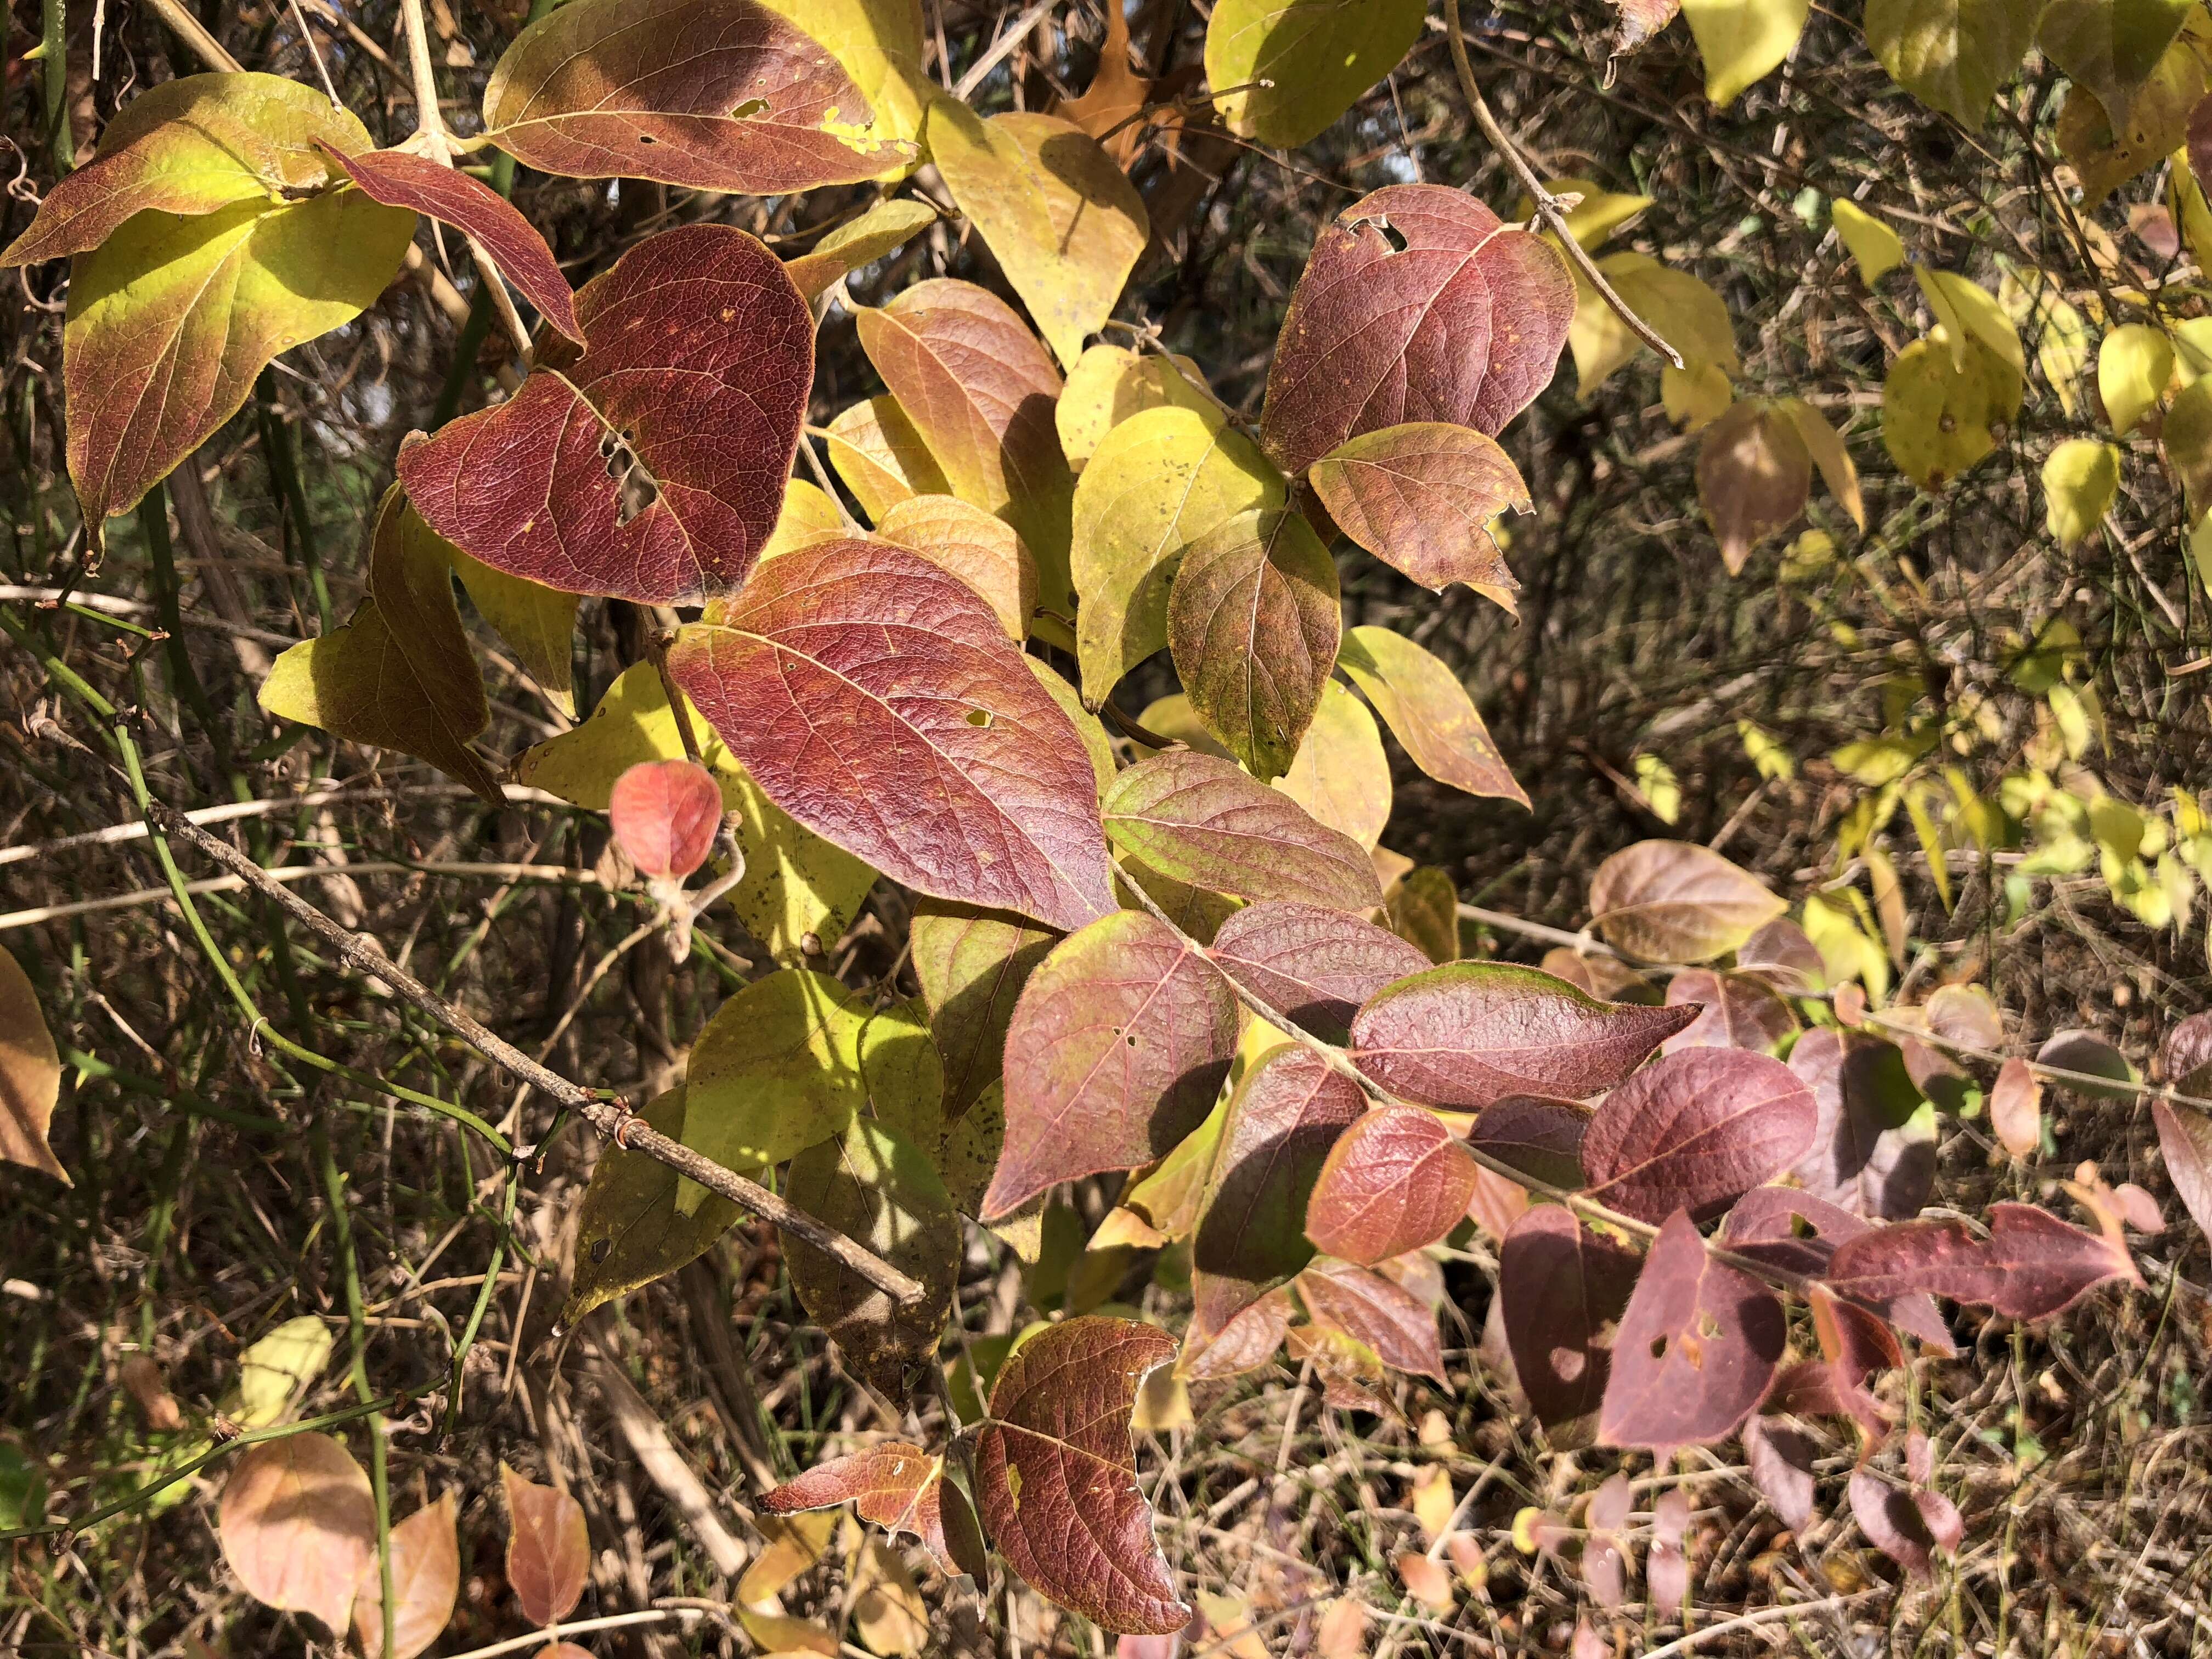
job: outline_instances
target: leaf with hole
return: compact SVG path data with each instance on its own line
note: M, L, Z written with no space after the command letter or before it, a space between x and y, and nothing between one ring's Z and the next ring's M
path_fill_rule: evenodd
M270 1608L309 1613L338 1637L347 1630L361 1574L376 1565L377 1519L368 1477L339 1440L321 1433L298 1433L249 1446L228 1474L218 1510L218 1531L222 1553L248 1594Z
M1527 795L1505 766L1469 695L1449 666L1419 645L1389 629L1367 624L1350 629L1344 636L1338 664L1376 709L1417 766L1431 778L1472 794L1528 803Z
M763 0L763 4L828 49L866 97L873 113L873 137L917 147L922 137L927 104L936 91L923 64L927 50L922 0ZM906 169L902 162L887 170L885 178Z
M1413 1106L1377 1107L1352 1122L1329 1148L1304 1212L1305 1235L1324 1253L1358 1266L1371 1267L1444 1238L1464 1217L1474 1193L1477 1166L1463 1146L1432 1113Z
M1561 1205L1542 1203L1528 1209L1506 1233L1499 1251L1499 1299L1505 1338L1521 1386L1540 1422L1556 1435L1595 1413L1605 1394L1613 1361L1612 1332L1627 1305L1640 1264L1635 1254L1610 1236L1592 1231Z

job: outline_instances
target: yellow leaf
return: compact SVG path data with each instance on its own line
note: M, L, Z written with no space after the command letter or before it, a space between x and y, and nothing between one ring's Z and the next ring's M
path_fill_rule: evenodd
M1862 281L1870 288L1881 276L1905 262L1905 252L1900 237L1886 223L1847 198L1835 198L1830 201L1831 219L1838 236L1858 267Z
M2076 385L2090 357L2090 331L2083 314L2062 296L2056 283L2048 280L2039 271L2029 273L2025 282L2008 270L2000 283L1999 301L2009 319L2035 343L2038 363L2069 418L2077 413L2081 403Z
M833 500L817 485L795 478L787 483L782 509L759 557L763 560L825 540L839 539L850 533Z
M1027 638L1028 626L1037 603L1038 578L1034 559L1013 527L990 513L951 495L920 495L895 504L880 519L877 532L884 538L906 547L953 574L990 604L1010 638L1018 642Z
M1056 426L1070 466L1079 475L1106 435L1116 425L1148 409L1176 405L1218 415L1222 407L1206 386L1200 368L1188 357L1138 352L1102 343L1086 349L1071 369L1054 410Z
M871 1536L863 1543L854 1577L853 1622L863 1644L872 1652L896 1659L922 1654L927 1649L931 1632L928 1611L913 1577L898 1553L881 1539Z
M1716 106L1729 106L1742 92L1780 64L1796 46L1810 13L1810 0L1682 0L1681 12L1688 22L1705 63L1707 97Z
M2099 100L2115 129L2129 121L2135 99L2194 7L2192 0L2053 0L2040 19L2037 40L2045 55L2075 84L2087 87Z
M1250 1607L1242 1596L1200 1589L1194 1597L1208 1626L1208 1636L1204 1646L1206 1653L1220 1655L1223 1659L1270 1659L1268 1645L1254 1626Z
M2193 515L2203 514L2212 504L2212 377L2200 378L2176 394L2168 406L2160 434L2161 445L2167 461L2181 482Z
M1352 838L1371 852L1376 847L1390 815L1393 799L1389 764L1375 718L1359 699L1334 679L1326 684L1318 708L1289 769L1273 786L1288 794L1319 822Z
M1814 893L1806 899L1802 926L1822 958L1824 972L1829 984L1835 987L1855 978L1863 983L1869 995L1878 1000L1888 984L1888 958L1858 924L1847 898L1841 900Z
M1983 125L1994 94L2015 74L2032 40L2043 0L1870 0L1864 15L1864 32L1869 47L1894 80L1927 105L1950 114L1970 129Z
M1681 791L1678 778L1671 767L1658 756L1647 753L1636 755L1633 761L1634 780L1653 814L1670 826L1679 820L1681 806Z
M61 1073L58 1054L39 1005L33 985L14 956L0 949L0 1159L43 1171L70 1186L70 1179L47 1143L52 1118L59 1097Z
M1698 431L1712 423L1728 411L1735 398L1733 385L1727 373L1712 363L1701 362L1679 370L1668 364L1662 369L1662 398L1668 417L1687 431Z
M1545 188L1556 197L1577 196L1582 200L1565 214L1568 230L1585 250L1595 248L1651 204L1651 197L1609 192L1592 181L1577 177L1547 180ZM1534 218L1534 202L1524 194L1516 209L1516 217L1524 222Z
M560 711L573 717L575 708L573 682L572 647L580 597L487 566L458 548L449 548L453 568L476 608L514 652L520 663Z
M2115 329L2106 335L2099 350L2098 387L2114 431L2124 436L2159 405L2172 373L2175 355L2171 343L2160 329L2136 323Z
M1962 367L1954 362L1950 341L1938 332L1905 349L1891 366L1884 386L1882 431L1885 442L1899 469L1923 489L1935 491L1989 454L1996 446L1998 428L2017 415L2022 389L2021 377L2003 360L1970 340Z
M763 0L769 9L784 17L830 52L866 99L874 118L871 134L878 140L918 142L923 136L927 103L934 89L922 67L925 43L922 0ZM913 163L904 161L886 169L884 177L896 177Z
M1865 510L1856 468L1841 435L1818 410L1802 398L1785 398L1775 400L1773 408L1793 422L1827 489L1862 531L1866 526Z
M2009 366L2017 375L2025 377L2026 360L2019 333L1995 294L1960 275L1914 265L1915 278L1933 313L1938 329L1931 331L1931 339L1939 332L1949 344L1954 366L1963 368L1969 348L1977 342Z
M1427 9L1426 0L1218 0L1207 29L1204 64L1219 116L1234 134L1271 145L1296 148L1316 137L1395 68L1419 37Z
M2095 533L2117 496L2119 477L2119 453L2113 446L2096 440L2078 438L2063 441L2054 448L2042 469L2047 527L2063 546L2075 546Z
M2194 19L2166 52L2135 98L2131 118L2116 127L2095 94L2079 86L2069 89L2056 125L2057 143L2079 177L2083 197L2076 211L2086 220L2118 185L2154 167L2182 145L2186 137L2190 112L2207 91L2207 78L2200 38L2208 27L2201 19Z
M878 522L891 506L916 495L947 493L951 487L915 426L892 397L884 394L850 406L832 420L824 434L832 466L872 521Z
M1778 738L1752 720L1740 720L1737 724L1739 736L1746 752L1763 778L1786 782L1796 777L1796 758Z
M786 261L786 270L803 296L812 301L841 278L887 255L937 220L937 211L927 204L902 198L881 200L854 218L839 225L818 239L811 249Z
M2173 325L2170 337L2174 351L2174 368L2180 385L2185 387L2212 371L2212 317L2188 319Z
M1413 1478L1411 1506L1428 1542L1433 1545L1449 1530L1458 1505L1448 1469L1440 1465L1428 1465L1419 1469Z
M1721 297L1693 274L1666 266L1644 254L1622 251L1595 263L1623 301L1683 356L1686 364L1708 364L1733 375L1741 370L1727 306ZM1578 280L1576 311L1568 337L1577 367L1580 394L1587 399L1606 379L1646 348L1603 300Z
M224 1407L224 1413L247 1429L270 1427L283 1421L297 1401L324 1372L334 1348L334 1335L320 1318L308 1314L285 1322L240 1352L238 1380Z

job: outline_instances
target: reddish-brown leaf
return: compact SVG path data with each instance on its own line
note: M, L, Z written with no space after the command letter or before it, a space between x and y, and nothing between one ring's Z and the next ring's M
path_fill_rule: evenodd
M771 560L741 593L682 629L668 654L668 671L770 799L798 821L890 876L926 894L1031 916L1055 927L1075 928L1114 909L1097 804L1097 775L1075 726L1028 667L986 602L951 575L906 549L850 538L809 545Z
M1553 975L1511 963L1460 962L1439 966L1399 981L1370 1000L1352 1022L1354 1058L1360 1069L1394 1094L1426 1104L1473 1110L1516 1093L1581 1099L1621 1083L1663 1041L1692 1022L1697 1011L1602 1002Z
M1613 0L1620 16L1611 51L1615 57L1632 53L1652 36L1663 30L1680 12L1681 0Z
M2002 1062L1990 1091L1989 1102L1991 1128L2008 1154L2016 1159L2033 1156L2042 1142L2041 1087L2029 1062L2015 1055Z
M1475 1149L1500 1159L1539 1182L1573 1191L1586 1184L1581 1149L1590 1122L1589 1109L1576 1103L1534 1096L1514 1096L1494 1103L1481 1111L1468 1139Z
M1238 1011L1232 988L1194 949L1142 913L1120 911L1063 940L1030 976L1016 1006L1005 1047L1006 1145L981 1207L985 1220L1003 1217L1057 1182L1111 1170L1128 1170L1166 1155L1208 1115L1235 1050Z
M2202 1096L2212 1091L2212 1012L2201 1012L2185 1018L2169 1030L2160 1048L2161 1069L2166 1083L2183 1094Z
M433 1644L450 1620L459 1592L459 1566L455 1498L450 1491L392 1527L389 1536L391 1572L395 1598L392 1644L387 1656L384 1644L382 1574L373 1552L358 1583L354 1607L354 1630L365 1654L374 1659L413 1659Z
M1649 839L1607 857L1593 877L1589 897L1596 926L1607 940L1636 958L1655 962L1702 963L1747 943L1759 928L1780 917L1786 907L1754 877L1717 854L1695 843Z
M873 119L867 100L827 50L756 0L572 0L517 34L486 84L483 105L485 131L501 148L538 171L586 179L638 178L707 190L770 195L876 178L914 155L908 143L866 140L857 132Z
M1371 860L1357 842L1318 823L1285 793L1267 787L1229 761L1188 749L1170 749L1124 769L1107 793L1102 808L1106 833L1116 848L1176 882L1252 900L1294 900L1356 912L1380 906L1382 897Z
M1499 1298L1505 1335L1517 1378L1540 1423L1553 1431L1598 1411L1612 1368L1612 1328L1620 1321L1636 1284L1639 1259L1625 1246L1583 1227L1571 1212L1557 1204L1542 1204L1530 1207L1507 1233L1500 1250Z
M1808 1436L1771 1418L1760 1416L1746 1424L1742 1436L1753 1484L1787 1526L1801 1531L1813 1518L1814 1448Z
M1582 1143L1581 1156L1594 1198L1641 1219L1656 1222L1679 1209L1700 1220L1716 1216L1741 1194L1789 1170L1811 1142L1818 1115L1813 1093L1790 1067L1769 1057L1735 1048L1699 1048L1663 1056L1613 1090L1599 1108Z
M1001 1075L1006 1032L1022 987L1057 942L1053 933L1017 916L924 898L915 905L909 933L913 963L945 1067L945 1115L956 1119Z
M1600 1437L1605 1443L1658 1449L1716 1441L1736 1429L1764 1398L1784 1348L1787 1324L1780 1303L1750 1276L1712 1260L1687 1212L1679 1210L1663 1224L1620 1321L1600 1416Z
M325 144L325 148L361 191L385 205L409 208L458 228L485 249L505 276L553 328L580 345L584 340L571 289L543 236L508 200L471 174L406 150L375 150L349 157Z
M1981 1238L1956 1220L1907 1221L1883 1227L1840 1245L1831 1262L1826 1281L1838 1291L1876 1306L1916 1292L1926 1292L1960 1302L1989 1305L2005 1316L2023 1320L2044 1318L2062 1311L2097 1285L2115 1278L2139 1283L2139 1275L2124 1248L2106 1237L2083 1231L2033 1206L2001 1202L1989 1211L1990 1235Z
M1456 191L1431 185L1386 186L1346 208L1322 234L1293 293L1269 378L1261 427L1263 444L1290 477L1355 436L1414 421L1468 426L1492 436L1550 382L1574 313L1575 287L1560 253L1528 231L1507 228L1484 204Z
M1046 1328L1016 1351L1000 1370L991 1391L989 1415L974 1443L978 1498L986 1528L1008 1564L1031 1588L1112 1632L1165 1633L1181 1630L1192 1611L1176 1598L1174 1578L1153 1538L1152 1510L1136 1482L1129 1434L1133 1405L1145 1375L1176 1358L1176 1343L1158 1328L1114 1318L1082 1317Z
M1826 1273L1836 1250L1846 1243L1875 1231L1875 1224L1803 1190L1779 1186L1762 1186L1747 1192L1729 1212L1718 1237L1730 1249L1804 1277L1817 1278ZM1954 1352L1950 1333L1932 1298L1922 1293L1900 1297L1879 1310L1893 1323L1946 1355Z
M1186 1344L1176 1367L1176 1376L1189 1380L1219 1379L1249 1372L1267 1362L1281 1346L1296 1310L1288 1289L1278 1289L1260 1298L1230 1322L1218 1335L1208 1340L1193 1335Z
M2191 1109L2178 1108L2163 1100L2153 1100L2152 1113L2166 1172L2184 1205L2201 1229L2212 1232L2212 1119Z
M1723 562L1730 574L1741 574L1759 543L1789 526L1803 512L1809 496L1813 468L1812 455L1799 428L1789 415L1765 399L1752 398L1736 402L1704 428L1696 467L1698 495L1719 544Z
M1668 1006L1700 1005L1702 1011L1692 1024L1667 1041L1666 1052L1693 1048L1736 1048L1759 1054L1771 1053L1777 1042L1798 1029L1798 1022L1784 999L1760 980L1744 974L1717 974L1705 969L1690 969L1675 975L1669 982L1666 1000Z
M1401 1371L1432 1376L1440 1385L1446 1381L1436 1310L1413 1292L1379 1273L1326 1256L1312 1261L1296 1279L1295 1287L1316 1324L1344 1332L1374 1351L1385 1364Z
M617 779L608 798L610 826L615 839L642 874L659 879L683 880L704 863L722 822L723 803L720 785L706 767L689 760L674 759L633 764Z
M1794 1169L1804 1187L1857 1213L1892 1220L1916 1215L1926 1200L1935 1176L1934 1140L1905 1129L1905 1120L1918 1102L1895 1046L1868 1036L1822 1028L1806 1033L1792 1048L1789 1066L1812 1088L1819 1115L1809 1150Z
M1863 1467L1851 1475L1846 1490L1852 1513L1868 1540L1917 1577L1927 1577L1932 1573L1932 1558L1937 1541L1912 1490L1892 1484Z
M1304 1216L1306 1235L1322 1251L1360 1266L1371 1266L1438 1241L1462 1220L1474 1193L1478 1167L1466 1148L1431 1112L1411 1106L1386 1106L1370 1111L1346 1130L1329 1150Z
M910 1534L925 1544L948 1577L966 1574L980 1579L988 1571L975 1520L963 1492L945 1480L945 1461L909 1443L891 1441L855 1455L830 1460L760 1496L757 1507L769 1514L784 1515L853 1503L860 1518L894 1533Z
M1285 899L1255 903L1239 910L1220 924L1210 951L1220 969L1243 988L1313 1034L1334 1042L1343 1040L1359 1006L1388 985L1430 965L1423 951L1389 931L1340 909Z
M578 1603L589 1580L590 1553L585 1515L578 1501L565 1492L534 1483L502 1462L499 1470L510 1521L510 1535L506 1557L506 1575L526 1620L535 1625L550 1625L562 1620Z
M1193 1334L1202 1338L1218 1332L1265 1292L1294 1276L1313 1255L1304 1231L1309 1200L1330 1149L1346 1127L1361 1119L1368 1103L1362 1089L1308 1048L1290 1042L1278 1046L1245 1073L1230 1102L1191 1248L1194 1297Z
M249 1595L273 1609L307 1613L338 1636L346 1630L362 1570L375 1567L376 1512L368 1477L339 1441L321 1433L300 1433L250 1446L231 1471L220 1503L218 1528L222 1553Z
M1339 527L1362 548L1425 586L1438 592L1462 581L1510 610L1518 586L1487 526L1507 509L1530 512L1531 499L1518 471L1494 439L1469 427L1416 422L1356 436L1313 464L1310 482Z
M62 1074L58 1052L40 1006L35 987L13 955L0 948L0 1159L40 1170L69 1185L71 1180L48 1143L53 1113L59 1098Z
M486 564L564 592L616 596L643 604L693 604L744 581L780 513L813 372L813 319L778 259L750 235L726 226L696 224L662 233L635 246L575 296L585 350L549 352L512 400L460 418L401 450L398 474L416 511L441 535Z

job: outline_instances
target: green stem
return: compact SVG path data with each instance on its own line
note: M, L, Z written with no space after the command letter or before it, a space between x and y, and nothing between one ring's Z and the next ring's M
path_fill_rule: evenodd
M44 0L42 38L40 50L45 121L48 144L57 175L65 175L74 169L73 140L67 118L66 91L67 68L66 0Z
M257 416L266 463L277 491L282 519L288 529L288 550L295 551L306 572L321 633L331 632L333 618L330 594L304 493L298 463L293 448L291 428L279 416L273 371L264 368L256 385Z
M357 1397L365 1404L374 1401L365 1358L368 1328L356 1252L354 1246L349 1206L344 1182L335 1159L326 1127L318 1122L311 1131L311 1141L331 1211L331 1230L343 1269L351 1350L350 1373ZM376 1512L377 1552L380 1584L382 1626L381 1654L387 1659L394 1649L396 1611L390 1547L391 1512L384 1418L378 1413L369 1418L372 1490Z
M499 1231L495 1238L488 1266L476 1298L456 1345L451 1370L446 1412L441 1431L442 1437L449 1440L456 1428L463 1399L465 1365L496 1290L519 1195L520 1172L519 1166L511 1169L507 1183Z

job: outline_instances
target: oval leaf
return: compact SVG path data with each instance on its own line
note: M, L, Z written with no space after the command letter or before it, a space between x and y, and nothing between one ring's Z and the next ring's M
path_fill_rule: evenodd
M1453 582L1463 582L1511 611L1518 586L1488 526L1507 509L1528 514L1533 501L1516 467L1492 438L1469 427L1415 422L1362 434L1335 448L1312 465L1309 480L1338 526L1359 546L1423 586L1440 592Z
M1842 1243L1831 1262L1826 1282L1841 1292L1879 1306L1918 1291L1990 1307L2008 1317L2027 1320L2047 1317L2066 1309L2098 1285L2115 1278L2138 1283L2139 1276L2124 1246L2109 1238L2083 1231L2033 1206L2000 1202L1989 1211L1989 1236L1979 1238L1960 1221L1911 1220L1874 1230Z
M1012 526L983 509L949 495L915 495L893 504L878 516L878 533L884 539L908 548L958 579L990 604L1009 637L1018 643L1027 637L1030 619L1037 607L1038 581L1036 562Z
M870 1012L862 998L825 973L785 969L754 981L723 1003L702 1030L690 1055L685 1084L684 1144L730 1168L778 1164L844 1131L866 1097L859 1050ZM684 1214L695 1214L708 1194L685 1178L678 1201Z
M0 948L0 1158L42 1171L71 1185L70 1177L51 1149L48 1138L62 1077L58 1051L40 1008L33 985L13 955Z
M722 793L715 778L704 766L685 759L641 763L623 771L610 793L609 821L616 841L644 875L661 880L682 880L697 869L711 850L722 820Z
M395 1601L392 1644L386 1659L414 1659L434 1642L452 1616L460 1583L455 1499L450 1491L390 1528L389 1553ZM365 1654L385 1656L381 1570L373 1553L358 1585L354 1608L354 1629Z
M703 1254L740 1218L736 1206L718 1195L707 1194L692 1214L686 1216L677 1206L680 1178L675 1170L653 1158L611 1144L603 1148L584 1194L578 1216L569 1297L561 1321L570 1327L592 1309L674 1271ZM651 1128L681 1141L684 1134L686 1091L680 1085L644 1107L640 1115Z
M321 1433L301 1433L251 1445L231 1472L221 1499L218 1528L223 1553L250 1595L273 1609L307 1613L338 1636L345 1631L363 1568L375 1566L377 1519L368 1477L339 1441Z
M1735 1049L1701 1049L1667 1054L1608 1093L1592 1121L1580 1150L1592 1197L1638 1218L1656 1222L1680 1209L1699 1219L1717 1215L1738 1197L1789 1170L1813 1140L1818 1114L1813 1091L1789 1066L1771 1058Z
M1425 0L1223 0L1214 7L1206 34L1204 64L1224 120L1237 134L1273 145L1295 149L1316 138L1395 67L1421 34Z
M1434 1114L1414 1107L1389 1106L1371 1110L1346 1129L1332 1146L1312 1190L1304 1218L1307 1237L1324 1253L1358 1266L1370 1267L1435 1243L1459 1224L1474 1197L1479 1165Z
M1359 1006L1390 983L1429 965L1422 951L1387 930L1340 909L1290 900L1269 900L1249 905L1222 922L1210 951L1217 965L1242 988L1315 1035L1336 1042L1345 1036Z
M1325 683L1314 718L1287 772L1274 784L1321 823L1352 838L1372 854L1390 817L1393 801L1390 765L1374 717L1359 698L1337 681Z
M1719 854L1695 843L1650 839L1608 856L1591 880L1590 902L1595 925L1607 940L1635 957L1655 962L1701 963L1737 948L1788 908L1756 878Z
M585 1514L578 1501L564 1491L533 1483L502 1462L500 1469L503 1494L509 1515L510 1535L506 1557L505 1572L525 1618L534 1625L550 1625L562 1620L577 1605L589 1580L590 1553Z

